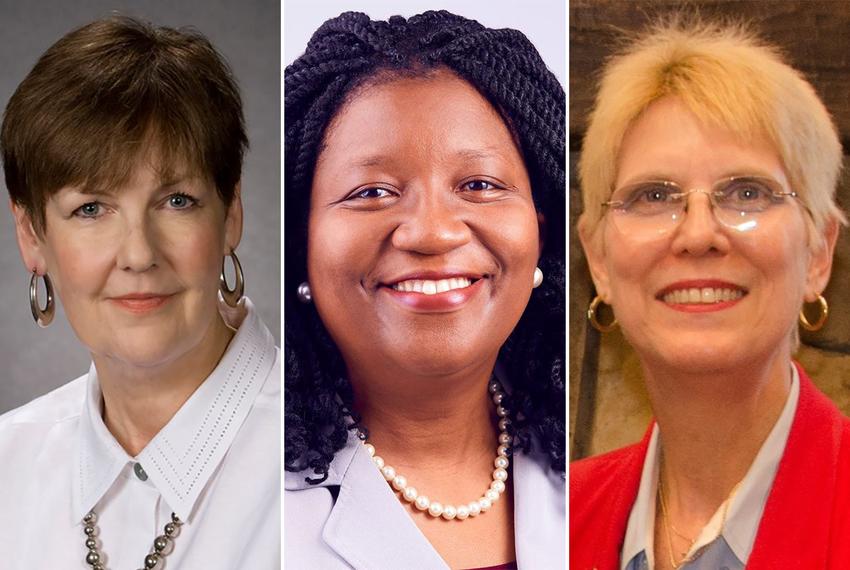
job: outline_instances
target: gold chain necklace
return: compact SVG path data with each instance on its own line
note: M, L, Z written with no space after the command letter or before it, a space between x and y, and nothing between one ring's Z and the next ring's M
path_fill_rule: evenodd
M662 509L662 514L664 521L664 526L667 538L669 559L671 567L675 570L678 570L686 564L693 560L696 556L687 556L698 539L699 533L695 538L691 539L680 532L673 526L665 498L662 479L663 469L663 457L660 466L658 486L658 493ZM687 549L682 555L682 559L676 564L673 548L671 529L679 536L690 543ZM725 500L722 506L720 529L718 535L722 535L723 530L725 526L727 514L732 500L743 480L735 485Z

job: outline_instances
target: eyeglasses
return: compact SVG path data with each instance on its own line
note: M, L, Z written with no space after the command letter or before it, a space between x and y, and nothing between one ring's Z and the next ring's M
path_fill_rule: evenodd
M695 189L685 191L676 183L669 181L646 181L624 186L614 191L610 200L602 204L610 210L612 220L620 231L626 233L636 232L662 234L672 230L681 223L688 208L688 199L691 194L698 193L707 195L710 200L715 217L720 224L741 232L754 231L762 221L786 202L786 197L798 198L797 192L785 191L780 183L773 179L757 176L737 176L719 180L709 190Z

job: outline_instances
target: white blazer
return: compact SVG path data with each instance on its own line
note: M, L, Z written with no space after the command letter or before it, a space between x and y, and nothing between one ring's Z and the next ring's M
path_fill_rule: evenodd
M373 463L365 449L353 433L349 433L347 445L337 453L331 464L327 480L318 485L310 485L305 480L312 472L285 473L284 514L284 567L288 570L314 569L333 570L341 569L374 570L400 569L409 570L443 570L449 567L423 535ZM566 570L566 535L565 478L548 467L548 458L540 454L526 455L518 452L512 459L513 467L514 517L516 558L519 570Z

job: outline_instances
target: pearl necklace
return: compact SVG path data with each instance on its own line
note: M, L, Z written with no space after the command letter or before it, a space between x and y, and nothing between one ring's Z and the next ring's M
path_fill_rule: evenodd
M505 491L508 474L507 469L509 465L508 455L512 438L507 432L507 427L510 423L507 409L501 405L504 395L498 382L493 380L488 387L489 392L496 407L496 412L499 417L498 426L500 430L492 480L488 488L481 497L466 504L456 506L449 504L443 504L419 493L416 488L408 484L407 478L400 474L391 466L386 464L383 458L377 455L375 447L364 439L363 444L372 460L390 485L406 501L413 504L415 508L435 518L463 520L487 512Z
M143 569L155 569L159 564L173 549L173 540L179 533L179 529L182 523L175 513L171 513L171 521L165 524L163 534L155 538L151 552L145 557ZM86 557L86 563L94 570L106 570L104 557L99 548L97 537L98 531L96 524L97 520L97 514L93 510L88 512L83 519L84 525L85 545L88 550Z

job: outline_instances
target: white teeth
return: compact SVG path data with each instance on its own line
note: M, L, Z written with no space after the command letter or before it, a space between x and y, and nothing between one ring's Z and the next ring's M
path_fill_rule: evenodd
M453 278L437 280L422 280L414 279L399 282L391 286L394 290L404 292L415 292L427 295L432 295L470 286L473 283L471 279L463 277L453 277Z
M670 304L709 304L737 300L743 296L743 291L738 289L718 288L692 288L676 290L666 293L663 297L664 302Z

